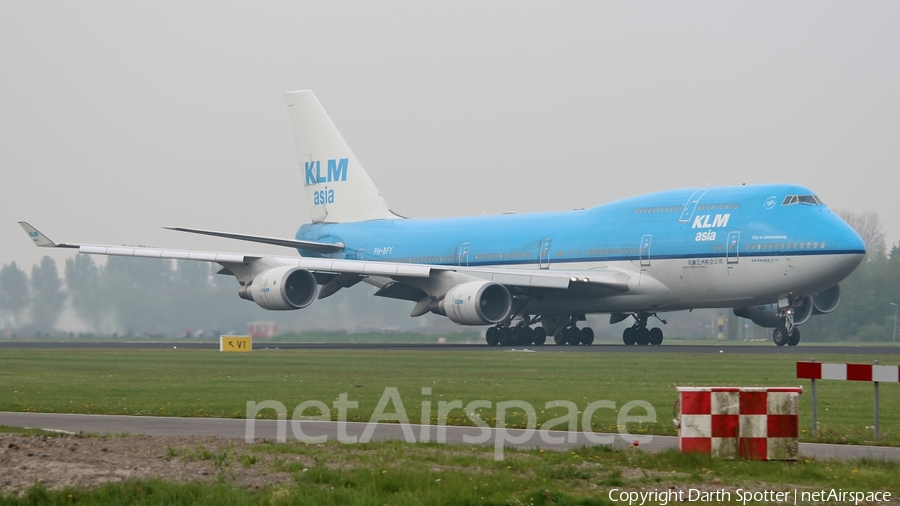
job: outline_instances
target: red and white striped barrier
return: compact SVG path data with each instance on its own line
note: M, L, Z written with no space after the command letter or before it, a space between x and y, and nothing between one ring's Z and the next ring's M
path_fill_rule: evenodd
M679 430L679 445L682 452L701 452L717 458L729 459L742 458L761 460L796 460L798 452L798 398L803 388L793 387L778 388L758 387L677 387L680 408L677 422Z
M841 380L870 382L874 384L874 438L878 440L879 430L879 395L878 391L879 383L885 382L890 383L900 383L900 366L885 366L874 364L833 364L811 361L809 362L796 362L796 373L798 379L811 379L812 407L812 425L813 435L818 436L816 380Z
M804 379L842 380L876 382L900 382L900 366L886 366L866 364L834 364L814 362L796 362L797 378Z

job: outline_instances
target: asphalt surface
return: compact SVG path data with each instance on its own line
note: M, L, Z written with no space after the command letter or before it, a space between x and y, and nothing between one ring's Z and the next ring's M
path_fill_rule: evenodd
M512 447L528 449L537 448L559 451L564 451L585 446L609 445L619 448L629 448L638 440L638 447L647 451L659 451L678 448L678 438L673 436L636 436L615 434L556 431L529 431L518 429L501 430L488 428L447 426L443 427L412 424L315 421L286 421L209 418L146 417L138 416L61 414L0 412L0 425L35 428L76 433L149 435L154 436L216 436L244 439L251 442L265 439L279 441L321 437L350 443L357 442L369 432L367 440L405 440L409 442L434 442L450 444L478 444L496 448ZM900 448L846 445L799 443L800 456L824 459L871 459L900 461Z
M778 347L774 345L689 345L685 344L652 346L626 346L622 344L596 344L588 346L559 346L552 344L540 346L500 346L492 347L485 344L403 344L381 343L281 343L267 342L263 339L256 339L253 345L253 350L329 349L378 350L455 351L470 351L493 352L511 351L585 353L625 353L629 352L678 354L683 353L713 353L788 354L807 358L825 354L843 354L900 355L900 346L805 345ZM162 349L176 347L184 349L219 349L219 343L193 342L189 340L158 342L150 340L94 341L75 339L63 341L10 341L0 342L0 348L49 349Z

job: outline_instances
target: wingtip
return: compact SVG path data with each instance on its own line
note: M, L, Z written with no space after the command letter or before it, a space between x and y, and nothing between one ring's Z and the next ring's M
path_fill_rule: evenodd
M19 221L20 226L22 227L32 240L38 247L57 247L57 244L42 233L29 223L25 221Z

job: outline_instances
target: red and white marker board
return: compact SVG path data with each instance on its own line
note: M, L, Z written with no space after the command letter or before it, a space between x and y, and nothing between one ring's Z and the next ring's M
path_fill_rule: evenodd
M802 379L842 380L874 382L900 382L900 366L888 366L865 364L836 364L813 362L796 362L797 378Z
M798 452L798 427L799 397L803 388L794 387L677 387L680 408L679 421L679 445L682 452L701 452L717 458L730 459L743 458L759 460L796 460Z

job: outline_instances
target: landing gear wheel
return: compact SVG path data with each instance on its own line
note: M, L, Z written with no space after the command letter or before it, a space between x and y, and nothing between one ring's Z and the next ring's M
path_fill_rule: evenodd
M529 338L528 337L525 329L520 327L516 327L512 329L513 331L513 340L512 344L517 345L522 345L531 344L524 341Z
M534 331L531 327L522 327L520 330L520 337L519 344L525 346L531 345L533 341Z
M558 332L558 334L554 336L554 341L556 345L560 345L561 346L566 344L565 329L564 329Z
M581 334L578 328L573 326L565 329L564 334L566 336L566 340L567 344L572 345L581 345Z
M496 327L490 327L486 333L486 341L489 346L497 346L500 340L499 333L499 329Z
M650 344L650 330L646 328L636 329L636 343L642 346Z
M545 344L546 340L546 331L541 327L537 327L533 329L533 341L535 346L541 346Z
M650 334L649 343L652 345L661 345L664 336L662 331L659 327L655 327L650 330Z
M593 330L589 327L585 327L581 329L581 343L584 345L591 345L594 340L594 334Z
M787 344L787 332L785 328L780 327L773 330L773 340L776 345L780 347Z
M791 333L787 337L787 344L790 346L795 346L799 344L800 340L800 331L796 326Z
M623 335L623 340L624 344L630 346L636 344L636 329L629 327L624 330Z
M500 345L507 346L514 344L514 335L513 330L508 327L504 327L499 330L500 340L499 338Z

